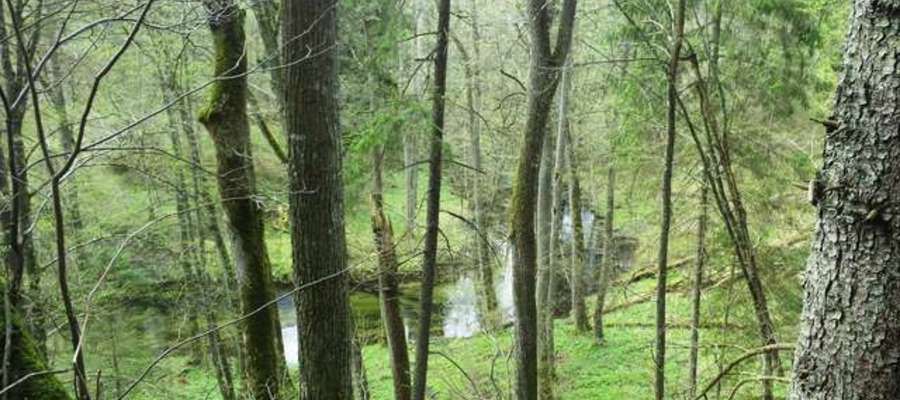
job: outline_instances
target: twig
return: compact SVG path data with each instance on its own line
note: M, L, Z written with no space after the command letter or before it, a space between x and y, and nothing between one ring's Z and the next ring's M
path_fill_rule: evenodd
M49 370L45 371L31 372L20 378L8 386L5 387L0 391L0 395L4 395L18 385L22 384L29 379L40 376L70 372L72 368L64 368L66 369Z
M710 390L734 368L745 360L757 355L765 353L774 352L781 350L793 350L795 345L785 344L772 344L751 350L743 354L729 364L711 381L705 387L693 400L702 400L707 398L706 393Z

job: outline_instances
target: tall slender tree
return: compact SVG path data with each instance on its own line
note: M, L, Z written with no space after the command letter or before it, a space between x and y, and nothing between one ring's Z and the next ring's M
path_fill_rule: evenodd
M582 204L582 195L578 170L578 164L575 151L575 144L573 140L571 130L567 127L566 132L568 136L567 142L569 143L567 156L569 179L569 201L570 207L573 211L573 229L571 273L571 303L573 318L576 330L587 333L590 329L585 301L584 282L584 276L586 257L585 241L581 216Z
M436 275L437 250L442 172L442 155L445 113L448 48L450 28L450 0L439 0L438 5L437 36L434 60L434 83L433 87L429 168L425 241L418 327L416 342L416 354L413 393L414 400L422 400L426 398L428 362L433 304L433 294Z
M602 243L602 255L593 321L594 325L593 329L595 341L599 344L604 344L605 338L603 316L606 298L609 287L616 274L616 260L614 246L614 233L615 185L615 168L611 161L607 171L606 213L603 222L604 229Z
M708 194L707 183L704 177L700 190L700 215L698 216L696 253L695 257L691 293L692 314L691 319L691 336L688 371L689 375L689 393L691 398L695 397L698 374L699 341L701 314L702 289L706 256L706 237L708 214Z
M844 54L843 69L836 92L833 112L826 124L824 163L812 185L812 198L818 213L816 233L805 276L805 293L800 335L795 356L793 382L789 397L796 400L840 399L855 400L883 400L900 398L900 277L897 270L900 247L900 138L897 129L900 118L900 78L897 61L900 56L900 2L884 0L855 0L853 4Z
M277 309L273 307L262 308L275 296L271 280L271 268L264 237L264 229L261 208L255 199L256 188L247 114L247 61L245 55L244 12L232 0L210 1L204 3L208 14L207 20L213 39L215 55L214 73L217 78L205 108L201 110L199 118L209 133L215 146L217 162L217 180L223 207L232 236L232 245L241 309L244 314L253 314L240 325L245 359L243 372L246 394L255 399L266 399L273 393L280 393L281 389L277 341Z
M672 30L674 38L671 47L667 78L667 128L664 167L661 192L662 196L662 218L660 226L659 252L657 257L658 269L657 276L656 315L655 389L656 400L663 400L665 396L666 325L666 300L669 234L672 214L672 177L674 166L674 157L676 133L676 119L678 92L678 73L684 34L685 8L685 0L679 0L676 6Z
M289 146L290 211L295 285L311 285L296 295L296 302L299 331L300 397L306 400L349 400L353 397L351 359L353 334L351 326L344 220L341 156L341 132L338 113L337 4L337 0L304 0L284 2L282 41L292 45L285 46L282 57L287 66L284 78L285 120Z
M528 106L523 145L521 149L517 166L510 210L511 239L513 246L513 295L517 317L515 325L516 350L516 372L515 395L520 400L536 400L538 395L537 370L537 351L538 317L535 293L535 282L537 258L535 235L535 209L538 173L552 101L559 78L559 70L567 58L571 43L577 0L564 0L555 44L551 45L550 32L551 18L546 2L542 0L528 0L527 13L531 43L531 52L528 93Z

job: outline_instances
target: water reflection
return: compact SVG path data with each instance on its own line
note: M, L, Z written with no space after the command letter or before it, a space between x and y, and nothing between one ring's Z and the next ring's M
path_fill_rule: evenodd
M476 272L468 272L461 275L452 282L436 287L433 320L433 336L449 338L461 338L470 337L480 332L482 328L480 318L478 291L478 276ZM382 328L377 294L357 292L350 297L358 335L367 340L381 340ZM515 313L512 298L512 256L510 248L505 242L496 245L497 254L503 259L503 268L495 271L495 291L503 322L509 322L513 320ZM298 337L294 305L291 296L279 301L279 307L285 356L289 365L298 365ZM401 311L408 341L414 339L417 330L419 286L414 284L402 286L400 295Z

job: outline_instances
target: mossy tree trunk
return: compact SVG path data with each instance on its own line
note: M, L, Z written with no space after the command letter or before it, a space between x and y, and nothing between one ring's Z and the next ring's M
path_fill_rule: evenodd
M11 348L7 386L19 382L4 394L6 399L68 400L70 397L64 385L57 379L56 375L49 370L39 346L40 346L25 328L21 318L13 310L12 314L7 314L6 308L0 308L0 321L10 321L13 334L10 338L10 347L7 349L5 341L0 341L0 353L4 353ZM5 299L6 295L5 282L1 281L4 285L4 289L0 289ZM29 374L38 374L20 382L20 379L24 378ZM59 372L67 372L65 369Z
M231 1L217 2L205 2L209 14L208 21L215 48L215 76L219 79L214 85L206 108L201 111L200 119L211 136L216 149L218 186L232 236L232 246L242 314L254 312L275 297L271 279L271 268L264 239L264 229L261 211L256 200L255 180L246 107L247 97L245 39L243 26L244 12ZM245 381L244 389L248 396L257 399L268 399L271 393L281 393L280 352L276 349L279 325L275 307L269 307L254 314L241 324L243 347L246 355L243 372Z
M349 400L353 396L351 367L352 337L345 236L341 160L341 132L339 124L336 35L337 31L337 0L303 0L286 2L284 6L283 43L292 40L296 44L284 47L283 58L286 64L284 93L286 130L289 144L290 216L292 225L293 265L296 285L312 285L298 293L296 301L300 348L299 357L301 398L305 400Z

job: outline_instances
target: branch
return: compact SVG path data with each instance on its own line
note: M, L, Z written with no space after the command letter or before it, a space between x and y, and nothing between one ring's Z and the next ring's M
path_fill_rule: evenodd
M765 353L774 352L781 350L793 350L795 345L783 344L772 344L751 350L743 354L729 364L693 399L696 400L701 400L706 399L706 393L710 390L730 372L735 367L745 360L757 355Z

